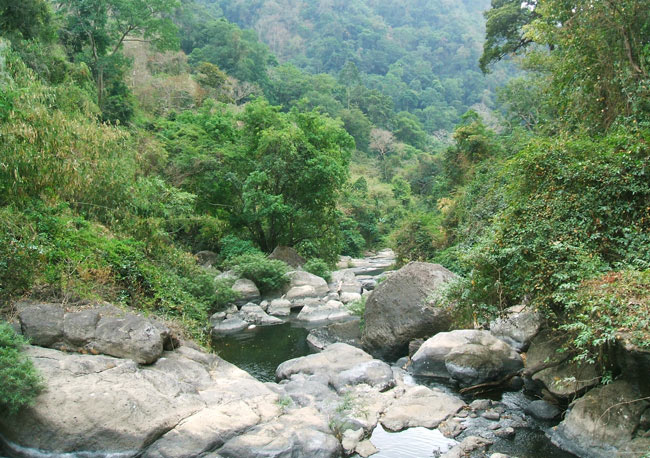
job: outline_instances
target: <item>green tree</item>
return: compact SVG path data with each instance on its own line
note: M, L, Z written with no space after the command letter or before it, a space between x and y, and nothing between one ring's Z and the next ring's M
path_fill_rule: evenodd
M523 2L519 0L492 0L491 9L485 12L486 21L486 39L483 46L484 50L479 62L482 71L487 74L490 65L508 55L516 53L532 43L532 39L524 34L524 26L528 25L537 15L535 11L537 0L530 0Z
M25 40L40 39L49 39L55 36L53 25L53 18L50 6L46 0L23 0L18 2L14 0L0 0L0 34L14 38L20 38Z
M97 98L100 108L104 108L104 98L106 90L106 77L115 77L106 73L123 66L119 55L125 41L142 41L150 43L158 50L173 49L178 47L177 29L169 17L179 4L178 0L58 0L59 11L65 23L62 40L67 44L69 51L79 59L90 63L94 73L97 87Z

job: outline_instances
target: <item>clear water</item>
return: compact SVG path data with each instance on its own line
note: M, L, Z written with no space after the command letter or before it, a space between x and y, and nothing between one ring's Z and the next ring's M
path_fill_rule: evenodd
M311 354L306 339L309 330L291 321L281 325L254 328L213 342L213 347L221 357L248 372L261 381L275 381L275 371L278 365L287 360ZM372 457L381 458L425 458L438 456L457 442L444 437L439 431L422 428L411 428L398 433L387 432L379 424L372 434L371 441L381 451ZM534 423L535 427L518 429L513 439L498 439L489 449L489 454L498 452L521 458L570 458L574 456L555 447L545 435L544 430L552 424ZM489 398L502 402L508 409L521 410L526 403L525 395L520 392L493 392L489 394L482 394L480 398ZM452 387L430 380L418 378L409 381L442 389L451 394L458 394ZM465 402L471 402L472 398L465 395Z
M287 360L307 355L311 352L306 340L309 330L289 322L280 325L256 327L231 336L226 337L213 342L212 347L220 357L244 370L261 381L268 382L275 382L275 371L278 365Z

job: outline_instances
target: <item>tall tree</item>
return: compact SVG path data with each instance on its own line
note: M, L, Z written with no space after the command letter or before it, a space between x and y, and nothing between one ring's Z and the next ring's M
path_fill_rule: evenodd
M80 55L91 64L96 79L98 105L103 108L106 85L106 72L119 64L120 53L125 42L130 41L142 41L150 43L158 50L174 49L178 47L178 36L176 27L169 17L179 4L178 0L58 0L58 7L65 20L65 27L63 33L63 40L73 54Z

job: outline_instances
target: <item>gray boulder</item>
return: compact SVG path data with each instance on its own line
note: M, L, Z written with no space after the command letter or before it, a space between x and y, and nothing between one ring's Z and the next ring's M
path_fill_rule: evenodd
M497 319L490 323L490 332L496 337L502 340L520 352L527 349L532 339L540 330L543 323L542 317L539 312L528 310L523 306L516 306L509 309L506 317Z
M46 388L37 398L33 406L22 409L17 416L10 419L0 414L0 433L14 456L133 456L177 458L199 455L260 423L270 421L278 416L277 395L249 375L215 356L184 347L166 353L152 366L139 366L131 360L99 355L84 355L28 345L25 350L44 380ZM20 446L24 452L16 452Z
M345 293L353 293L360 294L362 290L362 286L356 277L353 271L347 269L331 272L331 280L329 284L329 288L331 292L335 292L340 294Z
M329 346L322 352L286 361L276 368L276 378L279 380L287 379L296 374L310 375L323 374L327 375L339 373L352 368L358 364L373 360L371 356L362 350L343 343L337 343Z
M341 456L341 445L330 430L327 422L314 408L306 407L291 412L263 425L257 426L229 440L218 452L223 458L287 458L294 457L335 458Z
M291 266L295 268L302 267L306 262L305 258L299 255L297 251L294 248L285 246L277 246L273 251L268 257L269 259L282 261Z
M532 341L527 353L525 373L530 376L535 383L540 385L556 398L565 399L574 398L588 389L598 384L599 375L594 365L587 363L580 364L571 360L569 353L557 351L567 345L567 337L563 334L546 331L541 331Z
M395 378L392 370L390 366L384 362L379 360L372 360L357 364L353 367L332 376L331 381L332 386L340 393L346 386L362 384L366 384L376 388L380 391L384 391L395 386Z
M367 299L365 311L365 326L363 334L363 346L372 354L390 359L394 359L407 354L409 341L418 338L427 337L436 333L449 330L451 319L450 311L436 306L432 300L432 296L440 286L457 276L440 265L418 262L413 262L403 267L377 286Z
M241 308L237 315L243 320L247 322L247 323L265 326L272 325L282 324L284 321L276 317L268 315L260 306L252 303L248 303Z
M140 364L151 364L159 358L163 351L163 340L160 330L150 321L136 315L129 314L122 318L114 317L102 317L97 323L94 339L90 345L91 349L104 354L124 358L129 358Z
M323 327L312 329L307 336L307 342L311 349L315 351L321 351L328 346L334 343L341 342L361 349L361 334L358 316L354 318L348 321L337 323L333 323Z
M329 301L325 304L319 305L305 305L299 313L296 319L307 322L328 322L339 321L349 319L351 315L341 302L337 301Z
M250 302L257 303L261 302L261 295L259 290L253 281L248 279L243 278L236 280L231 289L239 295L239 297L236 301L236 305L240 306Z
M64 310L62 306L58 304L51 304L41 303L39 304L31 304L21 308L18 315L23 335L28 338L32 344L47 347L61 345L63 341L64 321Z
M412 427L418 427L435 428L443 421L449 418L466 405L462 400L436 389L432 389L422 386L409 387L402 397L398 399L387 408L380 420L383 426L392 431L398 431Z
M552 420L556 418L560 415L561 411L558 407L547 402L543 400L534 400L525 408L525 412L537 419L542 420Z
M289 283L285 290L287 293L287 299L290 299L288 292L295 288L299 288L294 291L301 291L303 295L302 297L323 297L327 295L329 291L327 283L324 279L308 272L302 271L288 272ZM311 287L311 289L300 287Z
M219 322L214 323L211 329L211 334L212 338L217 338L232 334L245 330L250 324L239 317L231 317Z
M411 368L413 374L441 378L451 378L465 385L473 385L501 379L518 371L523 368L523 361L517 352L507 344L491 335L488 331L470 330L458 330L439 333L424 342L413 356Z
M270 303L267 309L267 313L274 316L289 316L291 312L291 305L292 305L290 301L286 299L273 299Z
M639 390L634 384L624 380L618 380L608 385L600 386L591 390L571 404L569 411L558 427L551 431L551 439L556 445L577 455L601 458L608 458L614 456L642 456L650 450L650 438L636 436L641 415L650 403L643 399Z

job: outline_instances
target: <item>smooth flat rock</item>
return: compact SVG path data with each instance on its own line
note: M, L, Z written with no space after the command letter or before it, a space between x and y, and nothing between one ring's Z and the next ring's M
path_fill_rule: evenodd
M435 428L443 421L452 416L466 405L461 399L433 389L422 386L409 387L404 395L387 408L380 421L385 428L392 431L399 431L411 427L418 427Z
M273 299L270 303L267 309L267 314L280 317L289 316L290 314L292 305L290 301L286 299Z
M307 375L322 374L330 375L342 372L351 369L359 363L367 362L373 359L370 355L362 350L343 343L337 343L329 346L322 352L286 361L279 366L276 371L276 378L279 380L290 378L293 374L303 374Z
M341 342L361 349L361 338L360 321L358 317L354 317L347 321L337 323L333 323L323 327L312 329L307 337L307 342L312 350L319 352L328 346L334 343Z
M211 334L213 338L216 338L235 333L242 331L248 327L249 323L245 321L238 317L231 317L213 325L211 329Z
M350 318L351 314L343 305L343 304L337 301L328 301L326 304L313 306L309 305L304 306L297 316L297 319L308 322L329 322L345 320Z
M357 385L363 383L376 388L381 391L391 388L395 385L395 378L392 370L390 366L384 362L379 360L373 360L360 363L351 368L338 373L331 376L331 385L340 393L346 386L353 385Z

